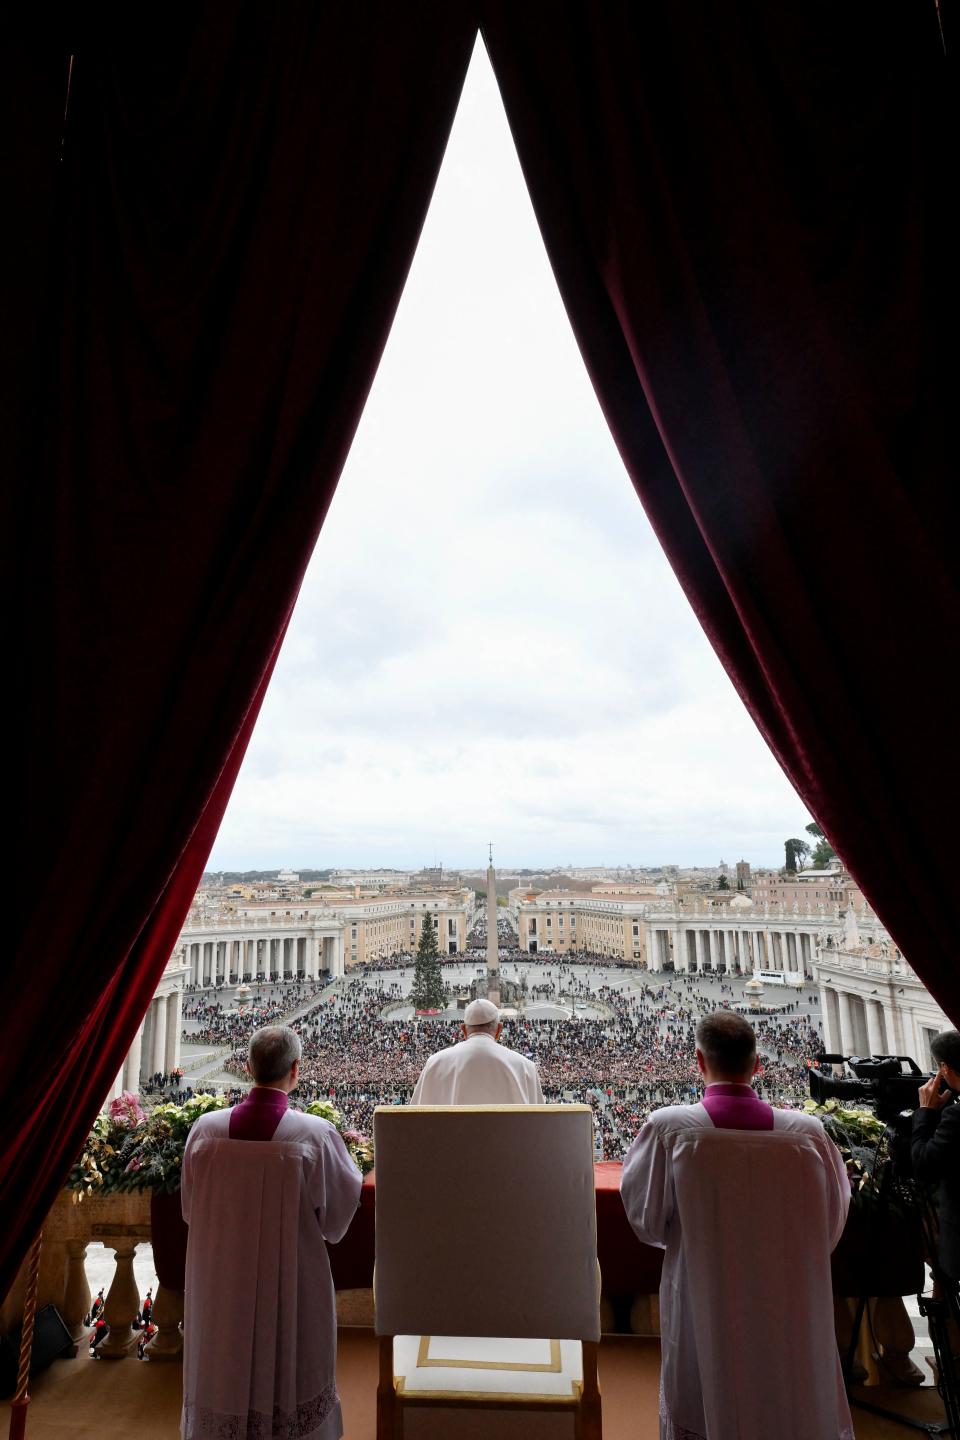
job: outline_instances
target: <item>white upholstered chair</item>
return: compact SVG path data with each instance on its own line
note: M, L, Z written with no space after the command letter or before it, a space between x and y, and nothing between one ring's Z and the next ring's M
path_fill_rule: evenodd
M596 1355L600 1336L592 1119L589 1106L381 1107L375 1112L376 1208L375 1324L380 1340L378 1440L474 1433L504 1435L566 1434L579 1440L601 1440L601 1414Z

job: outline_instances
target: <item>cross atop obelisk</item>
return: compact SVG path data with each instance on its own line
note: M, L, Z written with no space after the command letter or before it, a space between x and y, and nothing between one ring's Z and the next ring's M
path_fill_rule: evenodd
M496 887L496 875L493 862L491 841L489 848L489 862L487 874L487 997L499 1007L500 997L498 926Z

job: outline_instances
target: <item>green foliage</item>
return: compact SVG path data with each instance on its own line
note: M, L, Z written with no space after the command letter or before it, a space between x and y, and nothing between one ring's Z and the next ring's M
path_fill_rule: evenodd
M424 916L415 963L415 971L411 999L416 1010L442 1010L446 1004L446 993L442 976L441 963L432 916L428 911Z
M354 1130L345 1128L342 1115L329 1100L317 1099L306 1107L305 1113L317 1116L330 1122L340 1133L351 1156L361 1173L365 1175L373 1168L374 1159L372 1141L366 1136Z
M810 1099L802 1106L805 1112L816 1116L841 1153L851 1184L851 1206L865 1213L882 1211L904 1217L913 1213L916 1204L913 1192L898 1181L892 1171L885 1126L870 1109L841 1105L835 1098L820 1106Z
M726 876L722 874L719 877L717 885L717 889L721 891L730 891L730 886Z
M113 1102L109 1113L97 1117L83 1151L70 1172L66 1184L76 1203L91 1195L146 1191L169 1194L179 1189L183 1155L190 1129L203 1114L226 1107L225 1097L198 1093L182 1105L161 1103L147 1114L132 1096ZM369 1138L345 1127L342 1116L329 1101L319 1100L306 1108L306 1113L318 1115L335 1125L362 1174L373 1167L373 1150Z
M206 1094L196 1095L182 1106L165 1103L158 1105L149 1113L143 1111L135 1097L126 1095L112 1103L108 1112L97 1117L80 1157L70 1171L66 1186L78 1201L89 1195L149 1190L159 1193L169 1193L179 1188L183 1151L190 1128L201 1115L225 1105L224 1098Z
M821 827L815 822L810 822L805 828L807 833L811 835L817 842L812 852L811 863L816 869L825 869L836 856L836 852L825 835Z
M794 837L785 841L785 868L788 873L795 873L799 869L803 868L803 860L810 852L810 846L803 839Z

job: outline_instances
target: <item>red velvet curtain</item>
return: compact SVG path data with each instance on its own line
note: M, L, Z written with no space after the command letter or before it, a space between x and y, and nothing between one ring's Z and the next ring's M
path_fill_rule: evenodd
M22 263L6 271L6 354L28 367L13 441L21 515L14 558L18 603L8 715L21 731L10 751L18 787L12 830L23 870L10 904L18 936L0 982L5 1031L1 1061L0 1295L115 1077L167 960L219 826L307 564L372 381L423 222L474 42L475 20L456 0L319 5L310 0L224 6L205 0L167 16L143 39L142 16L111 7L70 35L49 33L9 73L16 105ZM62 164L60 159L65 51L76 52ZM27 398L45 400L42 428Z
M958 809L955 721L947 702L960 617L951 505L957 470L954 426L947 436L948 307L958 243L951 216L954 124L949 123L946 62L934 5L872 7L751 3L682 5L582 0L481 0L482 26L548 252L593 383L635 487L701 623L774 754L851 869L908 959L955 1022L960 1022L960 976L955 957L953 830Z

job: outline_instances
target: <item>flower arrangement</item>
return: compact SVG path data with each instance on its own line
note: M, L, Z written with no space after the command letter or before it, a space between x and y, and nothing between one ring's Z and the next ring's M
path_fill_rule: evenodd
M842 1105L834 1098L820 1105L809 1099L803 1106L804 1111L817 1117L843 1157L851 1187L851 1205L865 1214L882 1210L895 1215L905 1216L914 1212L915 1202L912 1192L899 1181L892 1166L889 1148L886 1142L887 1128L870 1109Z
M120 1193L138 1187L126 1182L124 1148L147 1119L138 1097L131 1092L126 1091L110 1103L107 1112L97 1117L83 1150L71 1170L67 1182L76 1202L92 1194Z
M372 1139L353 1129L345 1126L342 1115L329 1100L318 1099L310 1103L305 1109L305 1113L317 1116L330 1122L339 1131L348 1151L361 1173L365 1175L373 1168L374 1160Z
M198 1093L183 1104L160 1103L147 1113L133 1094L126 1091L96 1119L81 1154L68 1175L66 1188L72 1192L75 1204L94 1194L112 1194L146 1190L165 1195L178 1190L186 1138L199 1116L226 1106L224 1097ZM347 1127L339 1111L328 1101L314 1101L305 1111L330 1121L338 1129L357 1167L365 1174L373 1167L373 1147L369 1138Z

